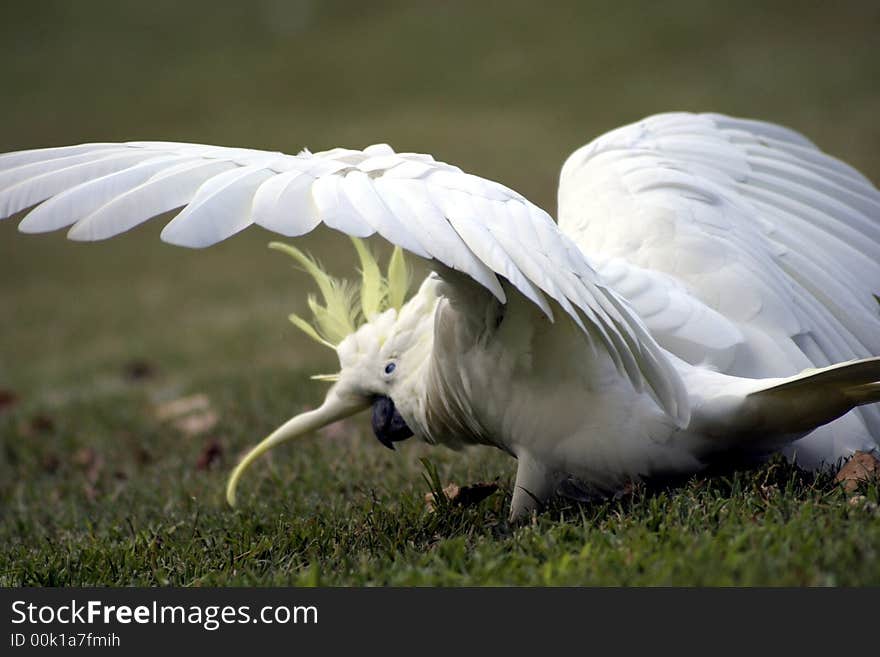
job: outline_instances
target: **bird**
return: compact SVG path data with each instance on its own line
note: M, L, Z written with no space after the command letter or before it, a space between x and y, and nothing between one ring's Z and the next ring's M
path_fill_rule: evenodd
M162 241L186 247L207 248L255 224L290 239L323 225L352 239L361 275L353 280L333 278L315 259L287 241L271 243L314 279L321 296L309 295L310 319L294 314L289 319L312 339L336 353L339 371L313 377L330 385L320 406L289 419L247 453L227 480L226 499L234 507L240 476L265 451L357 413L370 411L373 433L389 449L410 437L456 449L478 444L498 448L516 460L510 520L527 518L565 491L611 493L633 482L691 474L737 459L760 461L780 451L804 469L821 469L880 444L880 282L880 192L865 176L788 127L715 113L670 112L651 116L608 132L573 152L561 168L556 219L516 191L424 154L396 151L386 144L290 155L279 152L172 142L93 143L0 154L0 218L32 208L18 226L23 233L40 233L67 228L70 240L88 241L109 239L161 214L183 208L161 231ZM364 239L375 234L395 247L384 270ZM407 257L425 261L430 272L410 295L411 264Z

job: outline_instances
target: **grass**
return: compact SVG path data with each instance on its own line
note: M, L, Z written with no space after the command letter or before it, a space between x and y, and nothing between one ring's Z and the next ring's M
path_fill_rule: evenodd
M319 401L324 387L307 377L334 367L333 355L307 342L283 318L305 309L305 278L291 270L288 259L265 249L270 236L256 229L202 253L160 245L157 223L103 245L70 244L61 236L25 237L8 221L0 226L0 389L17 397L0 411L0 585L539 584L879 585L877 507L852 505L828 476L813 477L775 461L756 471L731 472L582 506L559 504L524 527L506 523L514 462L488 449L454 453L405 442L394 454L378 445L363 420L351 421L272 453L245 476L236 512L225 507L222 497L226 475L242 451L287 417ZM556 175L564 155L596 134L649 113L673 109L714 110L772 119L796 127L876 180L880 175L876 36L880 14L874 3L738 3L557 3L538 12L529 2L507 2L502 14L488 3L284 3L265 0L241 6L191 3L16 3L4 8L0 29L0 150L94 140L165 138L295 150L388 141L399 148L426 151L514 187L552 210ZM165 400L203 392L219 422L208 432L191 436L156 414ZM425 510L434 470L440 483L498 480L501 490L474 507ZM301 243L341 274L351 274L353 258L328 230ZM151 369L150 377L130 376L137 361ZM864 488L867 502L878 503L877 486Z

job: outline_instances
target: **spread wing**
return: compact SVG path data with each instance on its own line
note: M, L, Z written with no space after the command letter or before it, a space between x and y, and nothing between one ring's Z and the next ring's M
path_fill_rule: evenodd
M749 377L787 376L804 369L880 354L880 308L875 294L880 293L880 191L855 169L820 151L800 134L776 125L713 114L676 113L654 116L604 135L574 153L563 167L559 194L560 228L590 255L602 275L632 304L659 343L683 359L716 367L719 371ZM880 415L876 409L863 410L866 420L880 433Z
M504 303L506 299L499 275L553 320L554 304L582 328L587 338L601 343L638 390L646 383L665 409L682 424L687 421L688 405L681 381L664 354L624 301L604 285L580 250L561 232L547 213L503 185L462 172L427 155L395 152L386 145L373 145L361 151L342 149L293 155L265 151L165 142L133 142L118 144L104 143L25 151L0 156L0 217L6 217L39 203L19 225L21 231L38 233L68 227L71 240L99 240L116 236L163 212L184 208L162 231L162 240L187 247L207 247L254 224L289 237L304 235L322 224L357 238L376 234L414 254L470 276Z

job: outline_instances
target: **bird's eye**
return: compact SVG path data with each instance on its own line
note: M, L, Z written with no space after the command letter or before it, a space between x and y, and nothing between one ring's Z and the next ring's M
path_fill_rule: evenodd
M384 370L385 374L391 374L395 371L396 367L396 365L394 362L390 362L385 366Z

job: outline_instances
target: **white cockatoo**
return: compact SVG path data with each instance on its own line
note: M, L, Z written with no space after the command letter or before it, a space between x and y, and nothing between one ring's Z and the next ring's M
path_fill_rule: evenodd
M184 208L162 231L163 241L190 247L208 247L254 224L288 237L304 235L322 224L357 239L377 234L397 247L385 277L363 243L356 240L362 274L361 287L331 278L300 250L281 244L317 280L325 305L310 297L315 323L293 316L295 325L337 353L340 367L321 407L290 419L251 451L231 475L226 497L234 504L237 479L253 460L271 447L371 407L374 433L387 446L413 435L435 445L495 445L518 460L511 517L522 517L569 484L605 492L642 478L690 473L734 455L758 458L782 449L807 468L835 462L859 450L876 450L880 439L880 407L867 405L880 399L880 333L880 192L865 177L788 128L714 114L673 113L654 116L605 134L568 157L561 174L558 223L519 193L421 154L395 152L387 145L294 154L169 142L96 143L0 155L0 216L7 217L41 202L18 226L31 234L65 228L71 240L106 240L164 212ZM406 301L406 268L400 248L429 262L432 272Z

